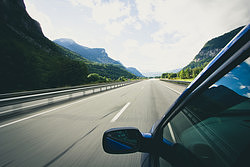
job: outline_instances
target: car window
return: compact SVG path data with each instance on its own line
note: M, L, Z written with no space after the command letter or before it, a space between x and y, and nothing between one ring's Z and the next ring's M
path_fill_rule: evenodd
M230 167L233 166L239 166L247 160L247 157L250 153L250 103L249 99L250 97L250 57L243 62L198 96L191 100L163 129L163 137L172 142L181 144L199 158L205 165L217 167L226 166Z

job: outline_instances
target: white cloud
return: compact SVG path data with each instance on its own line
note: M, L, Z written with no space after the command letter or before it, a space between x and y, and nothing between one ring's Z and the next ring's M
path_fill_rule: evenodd
M136 3L136 7L138 11L138 18L143 21L147 22L150 21L148 22L152 21L153 18L154 20L153 16L154 10L153 12L154 8L154 5L153 4L157 1L153 0L136 0L135 3Z
M115 36L119 35L124 28L124 26L122 24L115 22L108 24L105 26L105 28L111 35Z
M222 34L241 25L248 24L250 11L246 5L250 7L250 1L246 0L231 1L223 0L213 0L209 1L201 0L184 0L180 1L170 0L136 0L136 5L138 12L138 18L145 23L155 22L159 23L160 27L158 30L150 35L154 41L146 47L141 47L143 51L140 51L145 55L157 55L157 59L152 57L152 61L161 60L165 62L166 68L171 67L171 64L182 65L188 64L206 42L212 38ZM154 62L159 65L162 64L162 70L164 65L160 62Z
M130 8L126 6L125 5L125 4L119 1L112 1L108 3L99 3L94 6L94 8L92 8L93 12L93 17L98 23L103 24L108 24L112 21L119 21L116 19L122 19L122 17L128 17L130 12Z
M246 6L246 5L250 6L250 2L247 0L230 1L226 0L212 0L208 2L204 0L184 0L180 1L170 0L136 0L137 7L138 13L138 18L144 21L150 21L154 20L161 24L162 28L167 33L179 32L180 33L188 33L194 32L199 33L203 33L210 30L209 34L214 33L214 30L216 30L217 34L224 32L225 26L229 31L233 27L241 24L245 24L250 21L249 17L250 11Z
M160 43L154 42L149 43L141 44L136 40L132 39L127 39L123 44L123 48L124 46L123 52L120 53L120 60L126 65L130 66L134 66L140 69L143 69L143 71L152 72L160 71L165 72L163 71L179 68L184 66L186 62L185 57L185 53L184 55L182 51L177 52L174 47Z
M94 1L88 0L68 0L75 6L77 6L82 5L88 7L94 6L92 5L97 1L93 0Z
M105 2L101 0L90 1L82 0L70 0L73 5L82 5L88 7L92 10L92 19L98 23L104 25L105 29L112 35L117 36L121 33L125 26L134 22L134 20L130 15L131 6L121 1L117 0L113 0Z
M137 22L137 24L136 22L134 26L136 30L141 30L142 26L141 24Z
M139 45L138 41L133 39L130 39L126 40L123 44L124 48L127 49L138 47Z
M128 17L126 18L121 21L112 21L105 25L105 29L113 36L119 36L123 30L124 30L126 26L131 24L135 22L134 18L130 17Z
M241 85L239 89L245 89L247 87L245 85Z
M250 93L246 93L246 94L243 95L247 97L250 98Z

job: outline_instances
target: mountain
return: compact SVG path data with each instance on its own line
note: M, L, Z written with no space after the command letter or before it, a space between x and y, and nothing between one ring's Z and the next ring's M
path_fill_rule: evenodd
M109 57L104 48L89 48L78 44L74 41L72 39L62 38L60 39L58 39L54 40L55 43L72 51L79 54L80 55L90 61L105 64L111 64L120 66L121 68L126 70L131 73L137 76L138 77L144 77L136 68L130 67L128 68L124 67L120 61L113 60L113 59Z
M137 77L124 69L114 65L106 65L98 63L92 63L78 54L71 51L56 44L45 37L42 31L39 23L31 18L26 11L25 5L23 0L0 0L0 59L0 76L1 80L0 85L0 93L48 88L77 85L87 83L87 75L90 73L98 73L98 74L112 79L116 79L122 76L129 78L134 78Z
M174 75L167 73L163 73L162 76L163 78L167 77L169 79L176 78L176 76L181 79L190 79L195 78L210 61L224 48L243 27L244 26L242 26L224 34L218 37L212 39L207 42L202 48L199 52L190 63L181 70Z
M112 64L121 65L121 63L112 59L113 58L108 57L107 52L106 54L105 49L101 48L90 48L82 46L78 44L74 41L72 39L60 38L62 39L58 39L54 40L54 42L74 52L79 54L83 57L91 61L106 64Z
M121 63L117 64L112 64L108 63L108 64L103 63L95 62L88 60L79 54L75 53L75 52L64 47L56 43L55 43L57 46L63 49L68 52L70 52L78 56L71 56L71 58L75 60L79 60L84 61L88 68L89 75L91 73L96 73L100 75L111 79L116 80L120 77L123 76L126 78L136 78L136 75L127 71L127 70ZM69 39L67 39L67 43L75 43L73 40ZM85 46L80 46L83 47ZM90 47L89 49L91 50ZM87 48L86 46L85 48Z
M190 68L192 69L197 67L201 67L208 63L227 45L227 43L244 27L242 26L220 36L212 39L207 42L200 51L195 57L192 62L189 63L184 69Z
M136 68L132 67L127 67L126 69L133 74L139 77L144 77Z

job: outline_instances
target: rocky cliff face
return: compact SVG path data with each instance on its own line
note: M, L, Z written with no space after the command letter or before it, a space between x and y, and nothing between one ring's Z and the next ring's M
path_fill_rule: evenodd
M231 31L213 39L208 41L200 51L195 57L191 63L187 66L183 69L190 68L200 67L209 62L224 48L227 44L243 27L239 27Z
M220 51L222 48L217 48L213 49L209 50L210 49L206 50L201 50L197 56L195 57L193 61L196 62L202 61L203 59L207 59L211 58L211 59L217 55Z
M121 62L115 60L109 57L104 48L89 48L78 44L74 41L72 39L60 38L62 39L58 39L54 40L55 43L68 49L76 53L77 53L88 60L99 63L108 64L118 65L121 68L125 69L131 73L139 77L145 77L135 68L131 67L127 68L123 66Z
M74 52L79 54L83 57L91 61L105 64L109 64L122 65L120 62L116 61L109 57L105 50L106 49L100 48L90 48L83 46L80 45L75 42L71 39L68 39L63 38L55 40L54 41L54 42Z

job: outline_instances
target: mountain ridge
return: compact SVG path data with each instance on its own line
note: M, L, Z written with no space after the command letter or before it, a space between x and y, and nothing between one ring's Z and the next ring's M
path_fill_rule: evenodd
M205 44L201 49L199 52L189 64L183 68L184 70L188 68L194 69L192 68L194 68L203 66L211 61L232 39L244 26L242 26L225 33L217 37L213 38L207 42Z
M132 67L127 67L126 69L133 74L139 77L146 77L140 73L136 68Z
M66 48L79 54L83 57L91 61L106 64L115 64L122 65L120 62L116 61L109 57L108 56L104 48L89 48L81 45L75 42L74 40L66 38L61 38L53 41L54 42Z
M78 85L88 83L87 76L91 73L97 73L102 76L115 80L123 76L127 78L136 78L136 76L117 66L111 65L105 65L98 63L92 63L78 54L71 51L56 44L45 37L39 23L30 17L26 10L23 0L0 0L0 48L1 46L0 54L1 58L0 65L0 78L2 78L0 85L0 93L6 93L20 91L69 86Z
M245 26L242 26L225 33L206 42L199 52L188 65L181 69L181 71L177 72L170 72L164 73L162 74L162 78L166 78L170 79L174 78L187 79L195 78L210 61L236 36L236 34L240 32L240 30Z
M132 67L126 67L119 61L113 59L109 57L104 48L89 48L85 46L83 46L77 43L73 40L68 38L62 38L52 41L59 45L68 49L80 55L84 58L90 61L100 63L106 64L110 64L117 65L138 77L144 77L136 68Z

